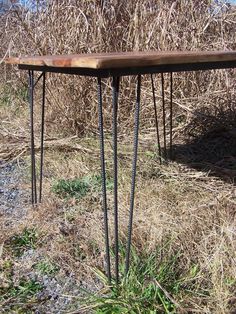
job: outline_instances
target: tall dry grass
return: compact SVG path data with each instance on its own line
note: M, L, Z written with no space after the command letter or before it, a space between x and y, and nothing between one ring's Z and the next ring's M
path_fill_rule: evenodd
M103 1L88 0L77 1L73 0L65 1L28 1L28 7L24 7L14 4L1 18L0 36L1 40L1 55L6 56L82 53L115 51L152 50L228 50L235 49L235 34L236 12L231 6L211 0L196 1L192 0L173 0ZM97 124L96 85L92 79L70 76L49 74L47 88L47 132L56 131L65 134L79 134L96 130ZM188 73L175 75L175 82L174 95L176 120L180 116L185 126L192 116L192 109L201 106L198 96L201 95L201 103L210 103L212 95L216 96L219 91L221 97L233 93L232 84L232 71L218 71L216 76L213 72ZM133 112L134 78L124 78L122 82L122 91L120 99L119 114L120 129L126 132L133 121ZM27 84L26 74L9 66L1 67L1 81L5 86L6 80L14 90L25 89ZM151 104L150 77L144 77L143 82L142 111L142 124L148 128L153 126L153 108ZM109 94L110 88L107 82L104 87L106 96L105 102L107 127L110 121L111 101ZM23 133L22 126L27 129L26 118L19 131ZM176 121L175 125L177 134L180 126ZM155 82L160 86L158 76Z

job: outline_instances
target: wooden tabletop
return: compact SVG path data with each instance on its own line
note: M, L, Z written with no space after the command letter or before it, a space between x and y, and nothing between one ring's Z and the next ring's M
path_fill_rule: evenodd
M63 55L51 55L27 57L8 58L5 63L22 65L64 68L76 68L101 69L114 69L136 67L166 65L191 64L214 62L236 61L236 51L204 51L206 52L198 51L167 51L163 52L157 51L151 51L147 52L142 52L98 53L85 54Z

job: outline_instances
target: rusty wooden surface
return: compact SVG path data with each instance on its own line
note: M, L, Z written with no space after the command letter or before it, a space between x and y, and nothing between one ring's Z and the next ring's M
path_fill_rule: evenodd
M55 56L51 55L27 57L16 57L7 59L5 63L13 64L24 65L43 66L64 68L62 67L73 68L80 68L103 69L116 68L139 67L174 64L196 63L207 62L236 61L236 51L204 51L206 52L198 51L174 51L158 52L151 51L147 52L143 52L97 53L85 54L63 55L59 55Z

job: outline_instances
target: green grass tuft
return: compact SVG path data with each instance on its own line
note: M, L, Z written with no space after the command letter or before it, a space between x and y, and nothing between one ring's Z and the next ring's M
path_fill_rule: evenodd
M52 276L53 275L59 271L59 267L55 264L48 260L43 260L45 261L41 261L34 265L34 269L42 275L48 275Z
M146 253L138 254L134 248L132 250L132 266L127 276L124 276L125 263L124 252L121 257L121 262L120 273L122 276L120 284L118 286L113 282L111 288L107 282L107 278L101 271L96 271L96 274L103 283L105 287L99 294L91 294L86 298L85 305L81 310L91 310L96 314L113 314L117 313L121 314L134 314L138 313L149 314L155 314L162 313L171 314L178 313L180 306L178 302L181 300L181 296L194 288L193 282L198 273L198 268L195 266L184 275L180 275L179 266L180 258L179 254L169 256L168 258L162 258L159 249L152 253Z
M97 175L93 175L95 176L87 176L70 180L70 179L67 180L63 179L59 180L53 185L52 190L57 195L62 198L70 198L74 197L77 199L79 199L83 197L88 193L94 191L98 191L101 189L102 181L101 176ZM107 177L106 183L107 189L110 190L113 188L113 184L111 180Z
M84 196L86 195L89 190L89 185L85 182L84 182L80 179L67 180L61 179L55 184L54 184L52 188L53 192L62 198L74 197L79 199Z
M38 234L35 228L25 228L21 234L13 235L15 236L11 237L9 241L7 246L9 247L15 256L20 256L24 254L24 252L30 249L35 249L38 238Z
M12 280L11 284L7 287L0 287L0 301L9 300L7 299L13 298L17 300L19 302L23 302L31 299L35 297L37 293L41 291L43 287L40 283L34 280L29 280L22 278L16 286Z

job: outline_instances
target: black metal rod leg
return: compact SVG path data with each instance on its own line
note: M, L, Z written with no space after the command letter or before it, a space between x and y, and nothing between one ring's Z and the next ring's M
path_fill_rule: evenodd
M131 242L132 234L133 220L134 202L135 190L136 172L137 160L138 146L138 142L139 120L140 107L141 89L141 75L138 75L136 101L135 117L134 134L134 146L132 172L131 190L130 203L129 219L128 232L128 236L126 254L126 261L125 270L126 274L127 274L129 270L130 258Z
M154 108L155 120L156 132L158 148L159 154L159 159L161 165L161 149L160 138L159 127L157 113L156 99L155 92L155 88L154 83L153 76L151 73L151 80L152 90L153 100Z
M115 250L115 276L116 284L120 283L119 282L119 237L118 210L118 173L117 152L117 114L118 106L119 84L119 77L113 77L112 86L112 96L113 118L113 148L114 178L114 228Z
M103 118L102 97L102 85L101 78L98 78L98 104L99 126L100 148L101 167L102 183L103 204L104 222L105 239L106 253L106 259L107 275L109 283L111 282L111 276L110 257L109 234L108 221L108 211L107 204L106 183L106 176L105 161L104 140Z
M174 73L170 72L170 159L174 158L173 157L173 74Z
M161 73L161 82L162 98L162 104L163 120L163 134L164 150L164 156L166 160L167 157L167 153L166 136L166 116L165 99L164 82L164 75L165 74Z
M37 193L36 174L35 157L35 153L34 134L34 73L33 71L29 71L29 93L30 113L30 120L31 140L31 198L32 204L36 204L37 202Z
M39 193L39 203L41 203L42 197L42 190L43 172L43 167L44 149L44 129L45 111L45 91L46 75L44 71L42 75L43 79L42 96L42 101L41 120L41 139L40 144L41 148L40 155L40 174Z

